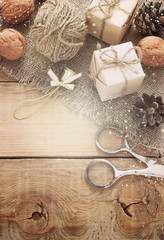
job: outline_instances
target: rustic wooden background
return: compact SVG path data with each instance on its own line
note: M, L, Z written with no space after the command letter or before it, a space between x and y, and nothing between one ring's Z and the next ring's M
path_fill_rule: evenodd
M162 179L149 178L137 176L130 176L119 180L115 185L108 189L96 189L88 184L85 179L85 170L88 164L95 158L109 158L120 169L128 169L144 167L140 162L130 156L125 154L109 156L96 148L95 143L95 134L99 127L85 116L80 113L77 113L65 107L60 99L55 100L51 99L36 113L32 117L20 121L13 118L13 110L17 102L34 97L42 96L36 91L32 91L31 87L23 85L10 78L0 70L0 240L117 240L142 240L160 240L164 239L164 215L163 211L164 203L164 184ZM105 168L99 166L94 174L96 181L107 176ZM113 147L118 145L118 138L112 135L106 141L109 146ZM150 156L150 154L141 149L136 149L139 153ZM20 109L19 114L25 114L28 109L24 108Z

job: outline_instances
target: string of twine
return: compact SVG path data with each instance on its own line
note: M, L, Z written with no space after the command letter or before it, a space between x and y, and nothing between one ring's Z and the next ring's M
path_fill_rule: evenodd
M131 71L137 74L139 73L135 70L133 68L131 65L141 62L142 57L142 53L140 48L138 46L134 46L134 47L129 49L123 56L124 57L120 58L119 59L117 51L115 50L113 46L107 49L102 51L102 50L99 44L98 44L97 48L101 53L100 58L102 63L103 63L101 67L99 68L94 77L92 76L95 80L95 78L99 79L99 75L103 70L115 67L119 67L122 74L125 80L125 84L121 92L121 96L123 96L126 94L128 83L127 77L125 73L125 68L127 68ZM138 57L139 58L131 59L126 59L127 55L132 51L133 51L136 50ZM111 54L112 51L112 56Z
M13 111L13 117L17 120L23 120L28 118L35 114L43 105L44 104L45 104L52 95L56 93L61 86L60 84L59 86L53 89L53 90L46 94L40 97L26 100L24 100L20 102L18 102ZM44 100L40 102L34 109L24 116L18 116L17 114L18 108L19 108L25 104L27 103L27 104L31 102L35 102L41 100L43 99Z
M104 0L105 2L103 5L103 1L99 1L99 2L98 6L100 10L105 14L103 15L107 15L107 18L110 18L112 16L113 12L113 8L116 7L125 13L129 15L129 12L124 9L121 7L119 5L120 0ZM104 7L107 7L107 11L105 11Z
M113 13L113 9L116 7L125 13L129 16L130 16L130 13L121 7L119 5L120 0L104 0L102 1L100 0L98 4L98 6L95 6L89 9L88 11L91 12L97 9L98 9L104 14L104 18L102 20L101 30L99 38L102 39L104 31L106 21L111 18L111 17Z
M69 90L73 90L75 85L71 83L78 79L82 76L82 72L77 74L69 68L65 67L65 68L62 75L60 81L59 79L55 73L54 73L51 68L47 73L51 79L50 84L50 86L53 88L48 93L40 97L31 99L25 100L18 102L14 109L13 114L14 118L18 120L21 120L29 118L31 116L39 110L45 102L47 102L49 98L53 95L58 91L60 87L63 87ZM17 113L18 109L26 103L27 104L32 102L34 103L41 100L42 100L34 109L24 116L18 116Z

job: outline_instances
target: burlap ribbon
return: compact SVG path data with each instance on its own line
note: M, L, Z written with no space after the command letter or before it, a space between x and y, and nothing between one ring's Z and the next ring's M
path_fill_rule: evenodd
M88 11L92 12L94 10L98 8L104 15L104 19L103 17L102 22L101 30L99 38L102 39L105 26L106 21L111 18L111 17L113 13L113 8L117 7L119 9L125 13L130 16L130 13L124 9L119 6L119 4L120 0L100 0L98 4L98 6L95 6L89 9Z
M121 96L125 95L127 90L128 81L126 76L125 71L127 68L134 73L138 74L139 73L135 70L134 70L132 65L141 62L142 57L142 53L140 48L136 46L132 48L131 48L124 54L122 58L119 58L118 55L117 51L115 50L113 46L112 46L104 51L103 52L100 48L99 51L102 51L100 58L103 63L102 67L99 69L94 77L95 80L95 78L99 79L99 75L101 71L107 69L112 68L119 67L121 72L123 75L125 80L125 84L121 92ZM139 58L132 59L128 59L126 58L129 53L135 50L136 50L138 57ZM111 53L112 51L112 55Z

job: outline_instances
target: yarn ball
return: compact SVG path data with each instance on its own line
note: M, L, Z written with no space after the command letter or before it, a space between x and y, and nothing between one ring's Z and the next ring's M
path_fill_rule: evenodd
M82 46L86 36L87 32L87 28L85 20L85 16L83 12L72 4L67 1L59 0L47 0L39 9L37 14L34 20L34 23L30 31L30 36L31 40L35 43L36 50L48 58L53 62L58 62L64 60L68 60L74 57Z

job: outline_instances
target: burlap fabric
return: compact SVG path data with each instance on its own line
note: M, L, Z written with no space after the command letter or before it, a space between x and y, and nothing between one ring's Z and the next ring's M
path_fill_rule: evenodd
M61 96L65 104L76 111L80 110L98 124L102 125L107 124L112 124L119 127L124 131L125 131L129 139L132 140L135 145L140 145L149 149L157 155L162 155L161 162L164 162L164 123L158 128L154 130L146 129L139 129L133 121L130 111L137 97L142 95L142 93L161 95L164 97L164 68L162 67L155 68L142 66L146 75L144 81L138 93L133 94L105 102L101 102L101 101L93 82L89 77L89 67L92 55L98 42L102 44L102 48L109 46L89 35L88 35L84 43L84 45L75 57L67 62L53 63L49 60L37 52L33 44L29 38L29 29L38 10L37 7L35 13L26 22L13 27L21 32L25 36L27 43L27 51L25 57L19 60L14 61L10 61L0 58L0 67L11 76L23 83L29 83L35 85L38 90L43 92L44 95L50 88L49 82L50 80L47 74L47 72L51 67L54 72L60 76L65 65L78 73L82 72L83 76L75 82L76 86L74 90L70 91L62 88L56 93L54 97ZM122 41L123 42L132 41L135 46L142 37L137 31L133 24ZM86 7L92 1L86 0L69 0L73 2L85 12ZM2 27L4 28L9 26L7 24L3 23ZM39 1L36 2L39 8Z

